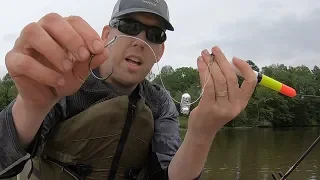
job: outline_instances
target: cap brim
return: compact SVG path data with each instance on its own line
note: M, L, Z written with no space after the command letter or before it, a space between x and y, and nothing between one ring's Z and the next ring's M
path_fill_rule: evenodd
M144 12L154 14L160 17L164 20L165 24L166 27L165 27L167 30L174 31L174 28L170 22L160 14L156 12L149 9L141 8L130 8L132 9L128 9L114 14L113 17L114 18L116 18L127 14L139 12Z

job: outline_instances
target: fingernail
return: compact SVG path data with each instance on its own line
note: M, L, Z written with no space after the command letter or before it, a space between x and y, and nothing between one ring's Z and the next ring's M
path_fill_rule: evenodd
M240 58L236 57L235 57L233 59L238 61L242 60Z
M67 71L71 70L73 66L73 64L74 63L70 62L70 60L67 59L63 60L62 64L63 62L63 68Z
M209 56L210 54L208 50L206 49L203 51L205 55Z
M101 52L104 47L101 41L97 40L94 40L93 45L93 49L95 52L96 53Z
M64 86L65 82L64 78L63 77L59 77L57 80L57 85L60 86Z
M217 46L216 45L213 49L214 52L216 53L220 53L221 51L221 49Z
M90 54L88 50L84 47L83 46L79 48L78 53L80 59L84 61L85 60L89 58Z

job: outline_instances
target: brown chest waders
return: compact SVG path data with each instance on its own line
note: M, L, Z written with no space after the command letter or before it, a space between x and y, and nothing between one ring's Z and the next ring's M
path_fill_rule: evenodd
M88 109L67 120L60 123L54 128L47 139L43 153L38 157L33 159L34 165L34 169L31 179L52 180L60 179L67 180L83 179L90 180L114 180L147 179L147 167L151 141L154 131L154 120L151 111L142 99L133 98L126 96L120 96L94 105Z

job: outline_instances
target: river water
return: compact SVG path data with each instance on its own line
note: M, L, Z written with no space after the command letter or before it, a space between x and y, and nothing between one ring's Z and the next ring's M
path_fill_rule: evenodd
M281 171L284 175L290 168L308 148L318 136L320 133L320 128L284 128L280 129L262 128L225 128L218 132L214 140L207 160L202 179L205 180L273 180L271 173L273 172L277 174ZM320 142L315 147L288 178L287 180L320 180ZM186 131L181 131L181 134L183 138Z
M299 158L308 148L318 136L320 133L320 128L290 128L274 129L268 128L264 129L260 128L226 128L220 130L217 134L213 142L203 173L202 180L273 180L271 173L274 172L278 174L280 171L284 174ZM320 142L300 164L290 176L287 180L320 180ZM182 138L184 137L185 131L181 131Z

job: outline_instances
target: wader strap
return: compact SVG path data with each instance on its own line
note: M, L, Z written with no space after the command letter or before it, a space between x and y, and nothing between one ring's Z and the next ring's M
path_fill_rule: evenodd
M33 168L33 170L32 174L37 178L40 180L41 180L41 175L39 170L35 168Z
M108 177L109 180L114 180L118 169L119 163L124 147L126 141L132 124L135 119L138 97L137 98L138 95L134 92L130 98L129 101L128 106L128 110L126 119L125 123L119 142L112 162L110 171Z

